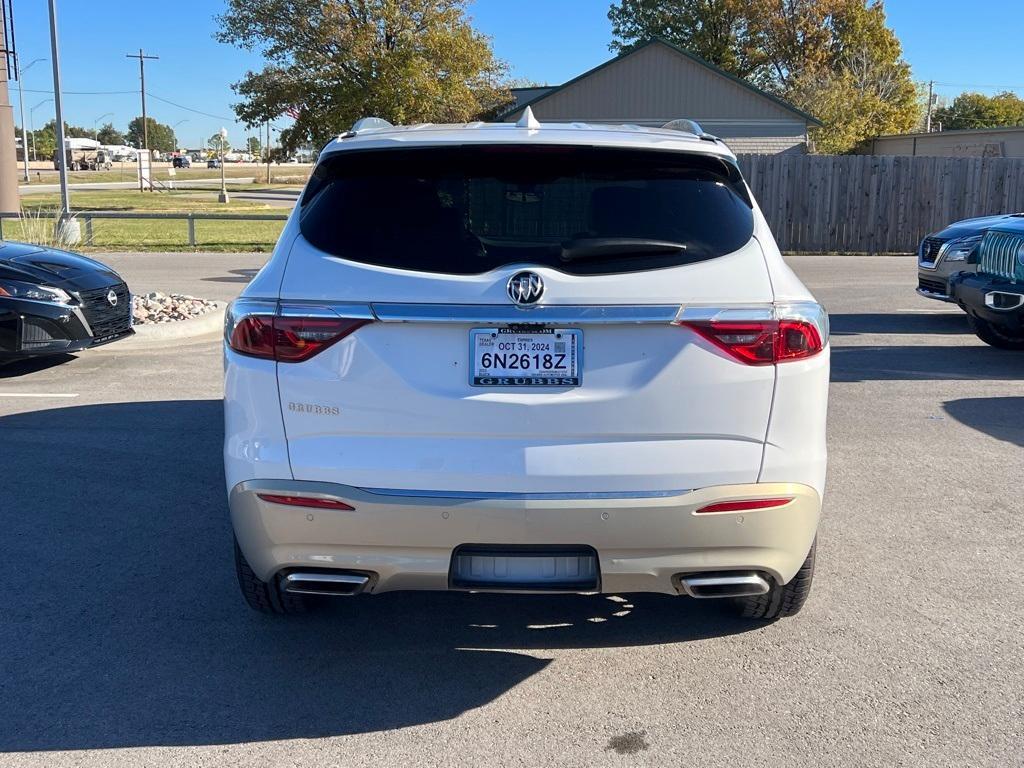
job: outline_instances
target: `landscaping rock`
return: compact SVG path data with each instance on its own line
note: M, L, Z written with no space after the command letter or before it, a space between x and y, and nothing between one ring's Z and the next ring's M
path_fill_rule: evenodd
M218 309L216 302L186 295L151 292L133 297L133 320L136 325L159 323L166 323L195 318Z

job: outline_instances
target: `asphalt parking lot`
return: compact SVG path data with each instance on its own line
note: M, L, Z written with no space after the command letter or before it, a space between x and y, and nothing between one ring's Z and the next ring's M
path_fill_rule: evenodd
M0 428L3 474L0 514L6 584L0 595L0 765L368 765L1003 766L1024 764L1024 574L1021 476L1024 471L1024 355L992 350L970 334L959 310L916 297L913 258L801 256L789 261L832 314L833 370L829 420L830 471L814 592L800 616L766 625L740 621L713 604L650 595L542 597L400 594L343 602L327 613L289 620L258 616L244 606L235 584L222 474L219 338L198 339L155 350L108 347L58 362L0 368ZM107 257L137 293L157 289L227 300L241 289L266 255L132 254Z

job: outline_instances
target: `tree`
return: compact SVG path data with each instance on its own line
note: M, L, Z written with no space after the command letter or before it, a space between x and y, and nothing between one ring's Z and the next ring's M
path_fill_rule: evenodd
M207 146L214 150L219 154L222 152L226 154L231 151L230 139L221 136L219 131L211 135L207 141Z
M240 120L251 127L287 113L295 119L294 126L281 132L281 142L290 149L309 140L319 146L363 116L378 116L397 123L422 122L457 122L473 119L510 98L502 82L507 67L494 58L488 39L474 30L465 14L466 0L227 0L227 11L218 18L217 40L262 53L268 62L260 72L250 72L232 87L243 99L233 107Z
M115 129L111 123L106 123L98 130L96 138L101 144L118 146L127 144L128 140L125 134Z
M751 74L752 64L747 54L748 37L743 9L746 4L738 0L689 0L670 2L663 0L621 0L619 5L612 5L608 12L614 38L609 47L619 53L627 52L638 44L657 36L683 48L720 67L741 77Z
M848 0L834 9L831 21L833 33L829 57L794 74L784 93L793 103L822 120L826 124L813 132L816 149L821 152L836 153L848 151L875 135L906 132L914 129L920 119L922 107L909 65L901 58L901 46L894 33L886 26L883 6L880 1L866 7L861 0Z
M172 152L176 149L173 129L168 125L157 122L154 118L147 116L146 121L148 140L148 149L163 152ZM129 124L127 134L127 142L139 148L143 147L144 138L142 127L142 121L141 116L133 119Z
M965 92L956 97L951 104L933 111L932 124L941 123L944 130L985 128L1024 125L1024 100L1007 90L990 97L979 93Z
M622 0L608 12L617 38L610 47L622 49L640 42L642 36L659 35L679 44L824 121L825 125L812 131L817 150L827 152L846 152L873 135L911 130L920 116L920 106L909 65L903 60L899 40L887 26L882 0L708 0Z
M36 159L47 159L52 158L56 150L56 143L55 120L50 119L43 127L30 132L30 148L34 148Z
M93 138L93 134L92 130L86 128L65 123L65 138Z
M249 136L246 141L246 151L251 154L257 157L261 155L262 145L260 139L255 136Z

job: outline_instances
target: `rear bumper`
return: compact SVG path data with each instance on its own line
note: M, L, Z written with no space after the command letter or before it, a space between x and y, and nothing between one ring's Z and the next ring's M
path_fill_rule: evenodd
M592 547L598 555L601 592L679 592L676 574L709 571L742 570L763 572L779 583L788 582L801 566L814 539L820 512L820 498L815 490L803 484L777 483L718 486L673 495L634 498L534 497L443 498L436 495L393 495L329 483L279 480L255 480L238 483L228 497L232 521L242 552L260 579L269 580L282 570L295 568L340 569L373 573L371 592L448 589L452 552L461 545L558 545ZM697 509L719 501L785 496L794 499L785 506L753 511L696 514ZM261 500L257 494L312 495L341 500L355 508L349 511L288 506Z
M967 312L991 323L1015 331L1024 330L1024 284L1010 282L985 275L961 273L950 281L951 293L955 301Z

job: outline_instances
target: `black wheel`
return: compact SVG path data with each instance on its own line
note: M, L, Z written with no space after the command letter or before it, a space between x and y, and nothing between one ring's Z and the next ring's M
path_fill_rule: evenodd
M816 539L803 564L794 577L785 585L775 584L767 594L740 598L739 603L742 617L770 620L796 615L800 611L810 594L814 571L816 547Z
M984 319L968 314L968 322L971 329L982 341L996 348L1011 350L1024 350L1024 332L1013 331L1005 327L996 325Z
M267 583L258 578L249 565L235 540L234 549L236 572L242 594L249 607L256 611L271 614L297 614L307 611L307 603L302 596L282 592L275 583Z

